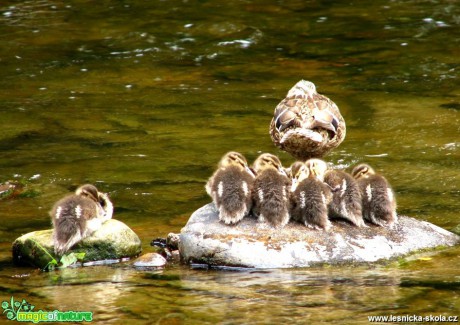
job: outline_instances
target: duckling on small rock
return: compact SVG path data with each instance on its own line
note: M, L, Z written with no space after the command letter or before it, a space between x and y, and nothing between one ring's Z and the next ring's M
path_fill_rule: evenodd
M317 159L310 159L303 165L299 167L294 175L293 184L291 191L291 199L292 203L291 214L292 219L299 221L309 228L318 229L322 229L328 231L331 227L331 223L328 218L328 205L332 199L332 194L329 187L323 182L324 176L327 166L324 161Z
M53 233L54 249L56 254L60 256L64 254L77 243L89 236L101 227L104 222L112 218L113 212L113 206L107 194L99 192L95 186L87 184L77 188L75 194L68 195L56 203L50 212L54 229Z
M208 181L206 185L206 191L211 197L219 212L219 219L226 224L234 224L238 222L248 215L252 206L252 201L251 194L255 175L248 166L246 158L241 154L237 152L229 152L221 158L218 168Z
M382 176L378 174L367 164L359 164L352 170L352 176L356 179L360 189L362 197L363 218L379 226L387 226L392 228L395 223L397 223L396 202L394 193L388 181Z
M304 161L310 158L319 158L324 156L339 145L344 140L346 133L346 127L345 122L336 104L325 96L317 93L315 85L309 81L301 80L288 92L287 97L280 102L275 109L273 118L270 125L270 135L275 145L281 149L289 153L297 159Z
M329 213L332 218L342 218L347 220L357 227L365 226L362 215L362 199L360 189L355 179L350 175L344 171L329 169L325 174L324 180L331 188L333 198L329 206Z
M267 220L271 225L283 227L288 223L290 218L289 211L289 191L290 181L285 172L278 157L267 153L263 153L254 161L253 168L257 175L254 182L253 193L253 212L258 217L261 222Z

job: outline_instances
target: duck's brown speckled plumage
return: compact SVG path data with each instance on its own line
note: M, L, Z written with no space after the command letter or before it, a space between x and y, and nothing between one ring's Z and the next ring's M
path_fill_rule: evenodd
M275 109L273 118L270 125L270 135L275 145L281 149L289 153L298 160L305 160L311 158L319 158L324 156L339 145L344 140L346 133L346 129L345 122L336 104L331 100L325 96L317 93L315 85L312 82L301 80L288 92L287 97L280 102Z

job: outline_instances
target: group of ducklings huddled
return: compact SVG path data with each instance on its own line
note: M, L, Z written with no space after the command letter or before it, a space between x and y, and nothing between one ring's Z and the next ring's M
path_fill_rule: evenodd
M277 156L267 153L261 154L250 168L245 157L237 152L229 152L222 157L215 172L206 184L206 191L211 197L219 212L219 219L226 224L234 224L251 214L258 218L259 222L266 222L276 227L284 227L292 218L310 228L328 230L331 226L330 219L344 219L358 227L365 226L364 219L378 226L392 227L397 221L395 196L390 185L384 177L378 174L367 164L360 164L353 168L351 175L343 171L330 168L324 160L312 158L305 161L297 161L285 170Z
M346 134L346 124L337 105L327 97L318 93L314 84L310 81L300 80L288 92L286 97L276 107L269 128L269 134L275 146L287 152L299 160L284 170L278 157L268 153L261 154L250 169L244 156L236 152L230 152L223 156L216 171L207 183L206 189L219 211L219 219L227 224L234 224L250 214L257 216L260 221L266 221L276 227L281 227L287 224L290 219L296 220L311 228L328 230L331 226L330 219L339 218L347 220L357 227L365 226L364 220L380 226L392 227L397 221L395 196L391 187L385 178L377 174L368 164L360 164L353 168L351 175L343 171L329 168L326 162L320 159L341 144Z

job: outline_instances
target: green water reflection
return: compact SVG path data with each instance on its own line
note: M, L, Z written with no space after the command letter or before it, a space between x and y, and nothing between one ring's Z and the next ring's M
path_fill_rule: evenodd
M172 266L163 271L149 272L122 267L92 267L47 273L11 266L10 243L24 232L51 227L47 213L54 201L84 182L92 182L111 195L116 208L115 217L130 225L142 240L144 251L150 251L150 239L179 231L193 211L210 201L203 188L221 155L230 150L242 151L251 161L262 151L277 153L286 165L293 159L274 148L267 133L273 109L294 83L303 78L314 81L320 91L336 101L347 122L347 139L327 160L344 167L366 160L387 176L398 194L398 212L450 229L459 223L460 112L458 72L460 10L454 1L386 1L334 3L326 1L149 1L40 1L5 1L0 6L0 151L0 181L25 179L37 195L0 200L0 296L23 298L43 309L79 310L90 309L98 321L172 324L189 323L234 323L319 322L368 323L366 315L403 314L459 314L458 281L458 247L425 259L379 266L257 272L225 272L192 270L184 266Z

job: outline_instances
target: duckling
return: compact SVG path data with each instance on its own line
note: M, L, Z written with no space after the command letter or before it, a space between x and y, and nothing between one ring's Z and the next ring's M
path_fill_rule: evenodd
M358 164L352 171L352 176L356 179L361 191L362 199L363 218L379 226L387 226L392 228L395 223L397 223L396 202L394 193L388 181L382 176L378 174L367 164Z
M292 206L291 211L291 217L296 220L304 224L309 228L320 229L327 231L331 228L331 223L328 218L328 205L332 199L332 194L329 187L323 183L324 176L327 166L324 161L317 159L309 159L306 163L299 167L294 175L294 178L291 195Z
M347 220L357 227L361 227L365 225L362 215L362 199L360 189L355 179L350 175L344 171L328 169L329 170L325 173L324 182L330 186L332 193L332 200L329 206L329 213L332 218L342 218Z
M319 158L324 156L339 145L344 140L346 133L346 127L345 122L336 104L331 100L325 96L317 93L315 85L309 81L301 80L289 90L287 97L280 102L275 109L269 132L274 144L281 149L289 153L297 159L304 161L310 158Z
M64 254L77 243L89 236L101 227L104 222L112 218L113 212L113 206L107 194L99 192L95 186L87 184L76 189L75 194L69 195L56 202L50 213L54 229L53 234L54 249L56 254L60 256Z
M270 224L276 227L283 227L288 223L290 218L289 211L289 191L290 181L285 172L278 157L268 153L263 153L254 161L253 168L256 173L252 195L253 199L253 212L258 218L260 222L267 220Z
M241 154L237 152L229 152L221 158L218 168L208 181L206 185L206 191L212 198L215 205L219 211L219 219L226 224L234 224L238 222L248 215L252 206L252 201L251 194L255 176L248 166L246 158Z

